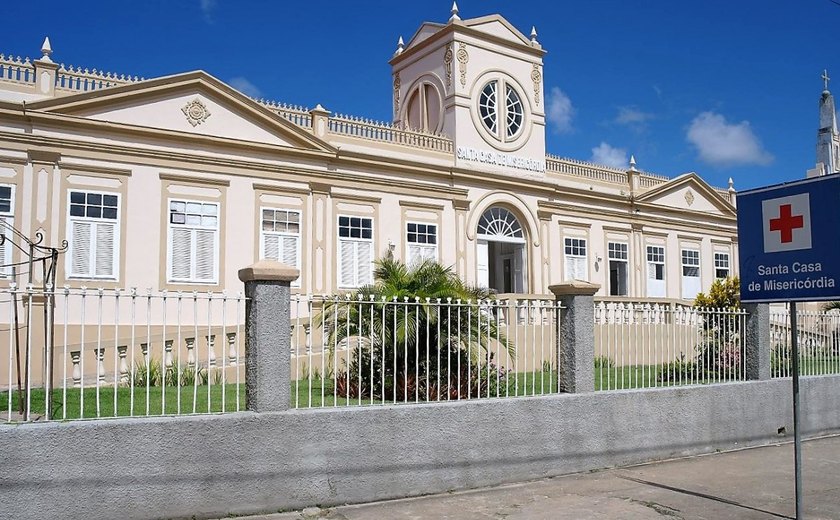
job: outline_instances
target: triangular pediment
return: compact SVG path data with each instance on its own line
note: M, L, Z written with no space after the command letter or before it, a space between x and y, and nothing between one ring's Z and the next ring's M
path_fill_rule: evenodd
M505 19L499 15L489 15L487 16L465 20L464 25L481 32L492 35L512 43L516 43L530 45L530 40Z
M331 146L267 108L206 73L198 71L37 102L30 105L31 109L123 125L279 146L321 150L331 150Z
M713 188L704 181L696 174L691 172L672 179L642 194L636 198L637 202L673 208L683 210L714 214L725 216L735 216L736 212L734 206Z

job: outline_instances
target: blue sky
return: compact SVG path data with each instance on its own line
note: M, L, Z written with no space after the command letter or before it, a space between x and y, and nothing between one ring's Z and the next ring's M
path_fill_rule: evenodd
M822 69L838 77L832 90L840 94L840 57L836 27L840 21L840 7L829 0L704 0L691 2L667 0L491 1L463 0L459 2L462 19L498 12L526 34L534 24L546 54L544 72L549 119L547 151L562 156L620 164L632 153L642 169L671 176L694 170L715 186L724 186L731 176L738 190L800 178L815 163L815 142ZM407 40L424 20L446 22L451 4L448 0L407 2L379 1L342 2L323 0L284 2L228 0L42 2L17 0L3 6L4 19L20 21L4 25L0 52L37 57L43 36L50 35L56 62L148 77L201 69L253 95L310 107L318 103L333 111L387 121L391 117L389 60L401 35Z

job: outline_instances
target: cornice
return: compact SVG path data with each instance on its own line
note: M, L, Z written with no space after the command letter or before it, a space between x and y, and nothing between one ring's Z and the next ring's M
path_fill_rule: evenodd
M436 211L441 211L444 209L444 205L440 204L425 203L412 201L400 200L398 204L402 207L417 209L422 209Z
M259 183L255 182L251 184L254 191L260 191L284 194L307 195L313 192L311 189L296 187Z
M199 184L224 187L230 187L230 180L216 179L205 177L200 177L166 172L162 172L158 175L161 180L165 180L173 182L189 184L190 185Z
M349 193L337 192L332 188L330 192L330 197L335 200L344 201L360 202L374 204L381 204L381 197L374 197L355 194Z
M59 168L63 171L70 171L78 173L95 173L113 176L129 177L133 175L131 169L126 169L93 165L63 161L59 161L58 164Z

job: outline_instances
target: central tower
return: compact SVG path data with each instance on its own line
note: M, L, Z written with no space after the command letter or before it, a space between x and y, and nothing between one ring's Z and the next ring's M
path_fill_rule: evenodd
M446 24L425 22L405 46L401 37L396 53L390 61L393 74L393 107L394 121L406 128L445 134L454 140L456 166L476 170L523 174L543 174L545 161L545 127L543 61L544 51L537 40L536 30L532 29L529 39L498 14L464 20L459 17L457 5L453 4L451 17Z

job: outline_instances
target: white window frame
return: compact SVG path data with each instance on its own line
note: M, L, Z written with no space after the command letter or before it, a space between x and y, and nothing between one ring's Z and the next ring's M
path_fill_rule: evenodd
M169 197L167 201L165 216L167 228L166 256L167 276L167 283L176 284L218 285L219 281L220 247L221 212L222 206L220 202L197 199L192 199L177 197ZM191 278L174 278L172 271L172 233L175 228L179 229L202 230L214 230L214 257L213 280L200 280L195 277L196 263L196 257L191 258ZM170 220L171 206L172 202L182 202L186 204L193 203L213 205L217 206L215 230L207 226L180 224L173 224ZM194 248L195 240L194 237L191 242L191 255L198 255Z
M341 251L341 243L346 242L359 243L361 242L370 244L369 257L369 283L373 283L373 270L374 248L375 226L373 217L345 214L339 214L336 219L336 266L337 280L339 288L358 288L365 284L359 282L359 267L357 263L357 255L354 255L354 266L352 283L346 283L342 278L341 264L342 260ZM357 218L370 221L371 237L368 239L364 238L344 237L341 236L341 218Z
M648 282L647 297L665 297L667 294L667 288L666 284L667 274L666 265L667 253L664 245L648 244L645 249L646 271L646 279ZM661 295L652 295L651 281L660 282L663 290ZM654 274L657 270L656 266L661 266L662 278L650 277L651 266L654 266Z
M5 267L0 268L0 279L12 279L13 266L9 265L14 262L14 247L12 244L16 238L9 228L4 227L0 229L0 234L6 235L6 241L3 246L4 248L4 254L0 261ZM0 186L10 188L10 207L8 212L0 212L0 218L6 219L8 226L14 227L15 216L16 186L13 184L2 183Z
M702 285L701 255L699 248L684 247L680 249L680 259L681 271L680 269L681 281L682 297L686 299L693 299L700 292ZM687 295L685 290L686 284L686 278L697 278L697 292L692 295ZM686 257L685 252L689 252L696 253L696 263L686 263ZM697 268L697 275L696 277L685 275L686 268Z
M584 280L588 280L588 242L587 238L571 236L566 236L563 241L564 261L564 279L569 280L574 279L574 275L570 271L570 264L569 259L583 259L584 269ZM583 255L579 254L569 253L567 249L571 248L573 252L576 247L579 249L581 248L582 243ZM578 244L574 244L573 241L578 241Z
M731 275L731 267L730 256L729 252L721 251L714 252L714 257L715 279L725 279ZM725 270L727 274L723 277L719 276L719 270ZM725 258L725 266L722 264Z
M65 255L65 271L67 280L96 280L119 281L120 267L121 233L122 193L83 188L72 188L67 189L66 221L65 234L69 247ZM72 234L73 222L86 222L92 224L107 222L113 224L115 229L114 236L114 244L112 261L113 275L96 275L96 242L91 240L91 274L78 274L72 272L72 260L73 256L72 245ZM93 217L71 216L71 196L73 192L88 194L95 194L113 196L117 196L117 215L115 220Z
M302 251L303 224L302 219L303 215L301 210L281 207L262 206L259 208L258 223L260 231L259 253L260 259L265 259L265 239L266 235L271 235L281 237L295 237L297 240L295 265L293 266L298 269L301 274L295 281L291 282L291 287L300 287L301 283L302 273L301 262ZM298 233L273 231L267 231L263 230L263 210L280 211L284 211L290 213L294 213L298 215L298 221L299 229Z
M439 250L438 245L440 240L439 237L439 226L435 221L435 223L415 221L407 221L405 226L406 264L411 264L416 260L411 254L411 246L414 245L423 248L435 249L431 257L423 256L438 263L439 259ZM409 239L409 225L420 225L429 227L430 226L434 227L435 231L434 230L435 244L412 242ZM425 235L429 235L428 231Z
M610 296L629 296L630 290L630 276L629 253L629 245L627 242L619 241L607 241L607 251L608 255L607 262L607 278L610 283L609 284L608 291ZM610 272L610 262L623 262L625 265L624 278L624 294L613 294L613 290ZM613 245L623 246L623 259L617 256L614 257L614 252L622 252L618 250L614 251L610 248ZM619 281L619 290L621 284Z

